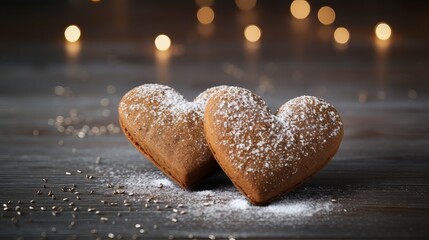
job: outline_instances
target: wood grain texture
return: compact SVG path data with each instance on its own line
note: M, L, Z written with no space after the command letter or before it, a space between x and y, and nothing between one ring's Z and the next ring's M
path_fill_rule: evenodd
M384 3L353 4L368 14L365 21L357 23L358 13L347 4L333 1L338 25L349 24L353 39L347 49L338 50L332 42L316 35L323 31L314 14L305 22L296 22L287 15L288 3L273 1L256 10L263 32L262 42L257 52L248 52L243 44L241 21L248 21L229 3L216 3L215 8L225 10L217 15L215 33L207 39L198 35L194 3L147 4L133 1L123 5L102 1L98 7L87 1L72 5L65 2L42 6L7 3L1 9L0 29L4 29L0 46L0 203L5 204L11 199L13 209L0 211L0 239L37 238L66 239L108 238L109 232L126 239L136 236L149 239L188 238L190 234L199 239L212 235L218 238L297 238L312 239L329 238L354 239L358 238L427 239L429 235L429 70L429 34L413 24L428 20L424 4L406 7L413 13L405 23L395 13L403 13L403 4L388 4L385 17L394 29L393 41L387 50L379 53L370 34ZM61 133L47 122L59 116L68 116L71 111L89 121L72 124L79 129L86 124L90 126L119 126L116 109L122 95L133 87L150 81L171 85L190 100L209 87L222 84L243 86L260 94L274 111L289 99L305 94L324 98L338 109L344 122L345 135L338 153L328 165L306 183L279 201L285 202L306 199L336 200L333 211L323 214L315 214L300 221L279 220L275 222L266 217L250 218L250 209L223 215L210 212L195 199L196 193L184 191L179 199L174 186L161 189L141 179L142 189L133 196L113 193L121 179L134 179L135 175L158 174L158 170L136 151L121 133L80 137ZM162 32L169 32L177 52L169 56L168 64L158 63L151 44L155 35ZM69 53L62 39L62 32L72 19L83 27L83 35L77 57ZM206 181L196 192L225 189L235 195L231 182L221 173ZM176 216L171 210L180 202L185 203L188 214ZM176 194L160 203L149 202L148 209L144 207L147 198L161 199L172 191ZM61 191L62 186L70 187L75 183L80 195ZM183 19L170 24L157 13L162 12L174 19ZM63 207L63 211L53 216L51 206ZM22 200L20 217L15 209L18 200ZM118 203L118 207L102 204L101 200ZM87 211L90 207L102 211L100 215ZM141 224L146 232L141 234L134 224ZM53 23L40 32L36 31L44 24ZM115 86L116 91L108 93L109 84ZM46 195L53 190L57 201ZM72 215L74 206L79 208L74 219ZM314 2L314 10L325 2ZM131 204L131 209L124 205L124 199ZM130 186L125 185L124 190L129 194ZM268 24L284 19L277 25ZM103 224L101 217L109 218ZM98 155L102 163L96 164ZM171 221L175 216L179 222ZM296 31L303 26L303 32Z

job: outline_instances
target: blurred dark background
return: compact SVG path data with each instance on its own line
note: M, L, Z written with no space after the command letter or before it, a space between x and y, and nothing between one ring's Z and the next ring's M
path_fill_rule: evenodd
M310 1L311 13L304 19L295 19L290 12L291 1L259 1L250 11L241 10L234 1L87 1L4 1L0 10L0 69L1 73L0 90L1 94L52 91L52 84L67 85L70 80L87 81L77 92L90 94L101 84L122 83L117 86L123 92L132 86L147 82L164 82L179 88L195 88L199 91L217 84L239 85L256 90L261 94L273 94L280 89L287 91L294 87L296 92L287 92L288 97L301 94L330 95L332 84L342 89L334 93L340 97L355 97L367 93L367 99L382 97L407 97L409 90L413 97L418 89L427 91L428 42L429 36L426 24L429 19L429 4L424 1ZM172 42L172 47L161 65L157 59L154 40L158 34L168 34ZM247 46L242 30L251 23L260 27L262 35L255 49ZM388 23L393 32L386 46L379 46L374 33L375 25L380 22ZM328 26L323 25L318 21L317 12L321 6L331 6L336 14L335 22ZM209 5L216 15L213 22L207 25L200 24L197 18L198 8ZM77 25L81 31L81 36L77 44L68 44L64 38L64 31L68 25ZM344 47L334 41L333 32L338 27L348 28L351 38ZM59 67L68 70L55 72L55 77L49 73ZM421 97L426 94L420 91L416 93ZM29 84L12 84L18 81ZM14 71L15 67L26 71Z

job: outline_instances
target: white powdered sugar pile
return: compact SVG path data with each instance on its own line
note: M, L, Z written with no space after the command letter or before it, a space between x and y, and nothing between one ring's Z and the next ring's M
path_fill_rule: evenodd
M291 194L273 202L266 206L257 206L251 205L239 191L229 182L225 180L226 176L218 174L215 178L222 178L219 185L211 185L209 189L200 189L192 191L182 189L166 177L160 171L153 169L145 169L137 170L120 167L109 167L105 165L103 166L97 166L96 170L103 176L100 180L103 184L108 183L122 185L127 193L133 193L132 199L134 203L143 205L149 202L149 209L153 209L155 205L160 206L162 211L165 211L166 218L172 217L181 222L191 223L197 221L203 220L208 224L215 226L219 226L230 223L234 221L260 221L259 224L296 224L310 219L314 216L320 217L329 216L333 211L338 211L342 208L339 203L332 203L330 196L316 195L302 191L298 194ZM163 208L168 205L168 209Z
M235 210L247 210L252 211L259 212L259 214L265 214L269 215L270 213L285 216L292 218L301 218L310 217L318 213L325 214L333 210L333 206L332 202L321 202L312 200L306 201L298 201L284 202L280 201L264 207L259 207L250 205L248 201L244 199L234 199L229 202L228 206Z

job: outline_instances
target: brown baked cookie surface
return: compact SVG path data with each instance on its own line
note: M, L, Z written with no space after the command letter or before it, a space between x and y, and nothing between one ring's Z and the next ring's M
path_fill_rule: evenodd
M146 84L141 86L137 87L126 93L120 102L118 111L120 124L129 141L148 159L168 176L183 188L190 188L207 176L218 170L218 166L211 153L204 136L203 129L203 121L205 104L210 95L223 87L219 87L207 90L209 93L203 93L193 102L186 101L183 96L170 87L157 84Z
M252 203L258 205L265 204L295 188L321 169L336 153L340 145L343 135L343 126L340 116L334 107L323 100L315 97L304 96L293 99L284 104L274 116L265 102L258 96L246 89L235 87L230 87L219 91L208 100L204 116L204 129L207 141L218 163L234 184Z

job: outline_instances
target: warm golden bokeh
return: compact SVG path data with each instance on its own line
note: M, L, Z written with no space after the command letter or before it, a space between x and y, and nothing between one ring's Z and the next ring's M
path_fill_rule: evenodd
M387 23L382 22L377 24L375 29L375 33L378 39L383 40L387 40L391 37L392 31L390 27Z
M197 12L197 18L200 23L204 24L208 24L212 23L215 17L215 14L213 10L209 7L201 7Z
M81 35L81 32L79 28L75 25L71 25L67 27L64 33L65 39L69 42L74 42L78 41Z
M255 42L259 40L261 36L261 31L259 27L255 25L250 25L246 27L244 31L244 35L247 41L251 42Z
M309 15L310 11L311 10L310 5L307 1L303 0L295 0L291 3L290 8L291 13L295 18L300 19L304 19Z
M346 28L342 27L340 27L336 29L334 33L334 38L337 43L341 44L345 44L349 41L350 37L350 33L349 32Z
M321 23L325 25L329 25L333 23L335 20L336 16L335 12L331 7L327 6L324 6L320 8L318 12L318 18Z
M155 40L155 45L157 49L161 51L165 51L169 49L171 45L171 41L169 37L166 35L161 34L163 35L158 35Z
M65 46L67 55L71 59L76 57L79 53L81 48L81 46L80 42L66 42Z
M240 10L246 11L250 11L251 10L256 6L257 0L235 0L235 2L237 6Z

